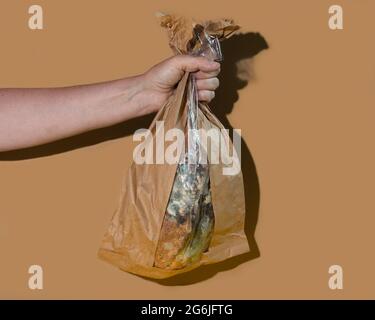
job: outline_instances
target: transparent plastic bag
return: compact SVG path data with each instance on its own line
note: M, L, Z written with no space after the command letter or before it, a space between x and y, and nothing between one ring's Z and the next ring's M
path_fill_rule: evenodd
M199 104L195 78L194 74L190 74L188 79L187 98L188 107L187 116L188 139L187 150L181 155L181 159L178 165L174 182L168 203L161 230L155 257L155 267L170 269L180 269L199 260L203 252L208 249L214 226L214 216L210 188L209 166L207 156L201 152L201 147L197 121ZM194 43L194 47L189 49L189 54L196 56L203 56L211 60L222 61L222 55L218 38L207 34L200 24L193 29L194 37L190 43Z
M181 155L179 163L147 164L140 164L133 162L122 182L119 204L104 235L98 254L100 258L128 272L152 278L162 279L186 272L205 264L215 263L250 251L244 230L245 208L243 181L239 160L230 165L224 151L224 161L217 163L210 161L211 153L204 149L197 130L207 131L214 128L221 132L220 142L225 150L233 150L233 146L225 129L218 119L214 116L206 104L198 101L195 79L193 74L185 73L174 92L158 112L148 130L153 137L160 133L158 127L159 120L163 122L165 132L173 128L192 133L187 135L188 141ZM219 42L227 37L239 28L231 19L208 20L197 24L193 20L178 16L163 14L159 16L161 26L167 29L170 46L176 54L190 54L196 56L204 56L212 60L220 61L222 57ZM153 139L146 139L144 146L153 148L156 143ZM214 139L207 148L218 148L219 142ZM224 174L228 167L235 168L235 173L230 175Z

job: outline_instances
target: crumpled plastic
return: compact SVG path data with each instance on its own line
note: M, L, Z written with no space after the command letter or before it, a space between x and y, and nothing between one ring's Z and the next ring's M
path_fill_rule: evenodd
M248 243L244 232L245 204L242 174L240 168L235 175L223 175L223 169L229 161L218 163L211 162L209 152L202 152L199 134L186 134L190 128L193 133L200 129L208 130L212 128L223 129L223 126L210 110L207 104L198 101L194 75L187 72L179 83L174 93L156 115L149 129L153 135L157 134L156 121L164 121L164 130L178 128L184 131L189 140L180 156L179 164L139 164L133 163L123 181L119 205L113 216L98 253L99 257L125 271L151 278L165 278L194 269L201 265L218 262L249 251ZM240 28L230 19L200 22L173 15L159 14L160 25L168 30L169 44L175 54L187 54L204 57L221 62L222 56L219 43ZM225 136L225 147L231 149L232 145L229 137ZM213 145L219 141L210 141ZM228 134L222 130L223 135Z

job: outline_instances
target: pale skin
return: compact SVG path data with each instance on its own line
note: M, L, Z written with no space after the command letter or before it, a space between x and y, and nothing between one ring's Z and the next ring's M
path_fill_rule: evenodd
M154 112L161 108L175 89L176 85L186 71L193 72L197 80L198 96L199 100L209 102L214 98L214 92L219 84L218 75L220 71L220 64L201 57L195 57L180 55L168 59L154 66L143 74L118 80L94 84L58 88L24 89L0 89L0 152L34 146L50 142L91 130L108 126Z

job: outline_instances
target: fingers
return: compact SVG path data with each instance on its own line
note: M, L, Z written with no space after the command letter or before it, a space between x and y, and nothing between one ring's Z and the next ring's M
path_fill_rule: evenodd
M210 72L199 71L194 74L195 78L198 79L207 79L217 77L220 72L220 65L218 68Z
M215 77L207 79L197 79L196 81L197 89L200 90L208 90L213 91L217 89L219 85L219 79Z
M211 61L206 58L202 57L195 57L187 55L180 55L172 58L171 62L173 63L173 66L182 72L194 72L195 77L198 91L198 98L200 101L209 102L215 97L215 91L219 85L219 81L217 77L220 71L220 64L217 62Z
M215 91L219 85L219 81L218 78L214 77L213 78L205 79L197 79L196 81L198 92L198 100L206 102L210 102L215 96Z
M199 90L198 93L198 100L200 101L209 102L215 97L215 93L214 91L206 90Z
M196 73L195 72L196 83L198 91L198 98L200 101L209 102L215 97L215 90L218 88L219 84L219 80L217 76L221 70L219 68L215 70L210 72L206 72L200 71Z
M175 66L179 69L183 71L192 72L201 71L205 73L215 72L216 70L220 68L220 64L217 62L208 60L207 58L201 57L195 57L187 55L180 55L179 56L175 56L172 60Z

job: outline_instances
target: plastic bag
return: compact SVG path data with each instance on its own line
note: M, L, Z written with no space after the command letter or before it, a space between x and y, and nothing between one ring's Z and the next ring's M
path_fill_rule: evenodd
M198 102L194 74L185 73L175 92L157 114L149 129L155 136L159 132L155 122L164 121L164 129L177 128L183 130L188 141L180 155L179 164L133 164L124 180L119 206L115 213L99 250L99 257L129 272L153 278L164 278L193 269L203 264L214 263L250 251L244 231L245 206L242 175L240 169L233 175L223 175L223 169L229 162L212 163L207 145L202 148L200 129L224 129L222 125L213 115L206 104ZM228 37L239 27L231 20L225 19L200 23L170 15L159 15L161 25L168 30L170 47L178 54L190 54L196 56L204 56L212 60L221 61L222 57L219 41ZM230 149L232 145L226 131L222 131L223 138L218 141L211 141L211 145L225 142L225 148Z

